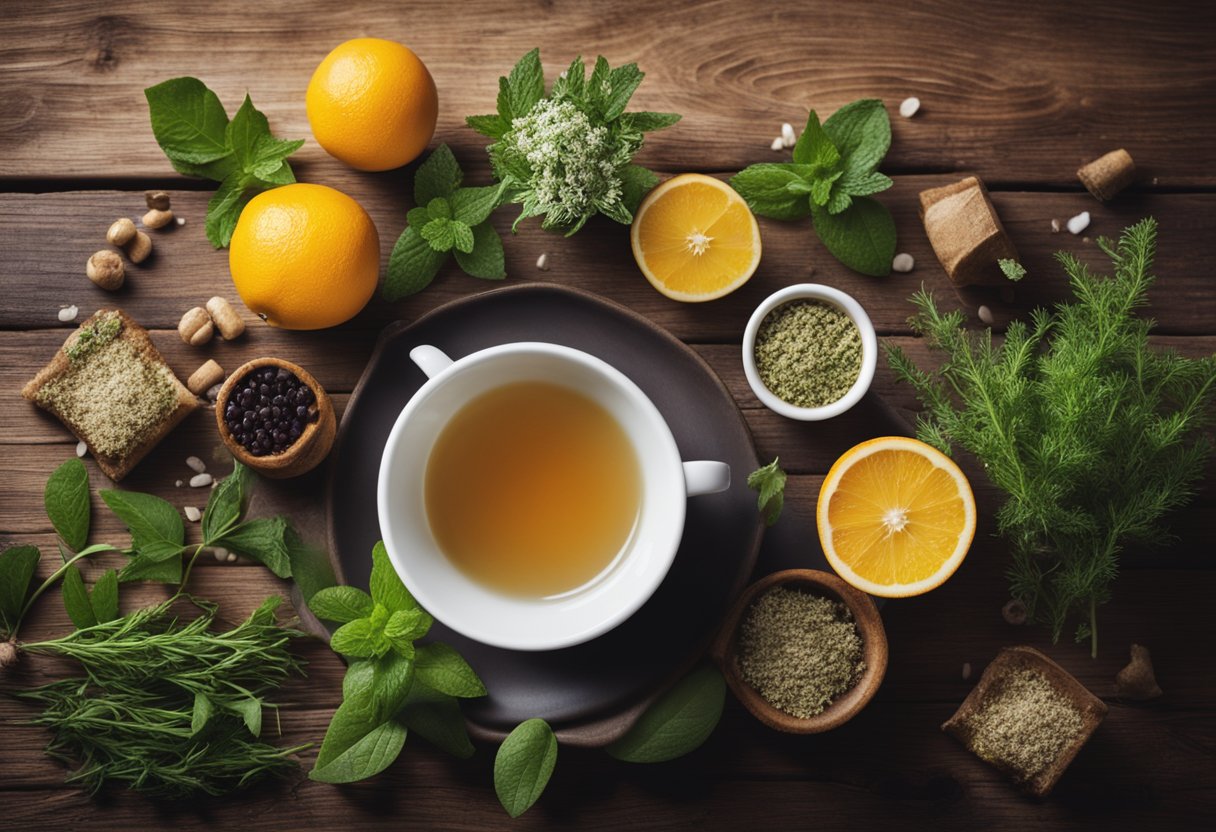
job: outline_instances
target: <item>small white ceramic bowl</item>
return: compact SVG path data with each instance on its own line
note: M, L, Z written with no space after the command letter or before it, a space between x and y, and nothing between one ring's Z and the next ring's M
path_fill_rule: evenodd
M877 341L874 328L867 314L857 301L847 294L829 286L808 283L791 286L772 294L757 307L750 318L743 337L742 356L746 377L753 392L766 407L783 416L802 421L816 421L828 419L846 412L862 398L870 387L877 365ZM829 404L814 408L799 407L783 400L770 391L761 380L755 359L755 343L761 324L770 313L786 303L805 300L821 302L836 307L849 316L860 332L862 347L861 369L856 381L843 397Z

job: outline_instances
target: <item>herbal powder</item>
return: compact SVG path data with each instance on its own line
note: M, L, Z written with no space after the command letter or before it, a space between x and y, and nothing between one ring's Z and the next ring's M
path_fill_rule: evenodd
M841 602L784 587L776 587L763 595L751 605L742 623L737 651L739 668L743 678L772 706L792 716L805 719L821 713L837 698L852 688L864 673L863 645L850 610Z
M795 406L809 408L825 406L842 398L851 388L860 374L862 354L860 330L849 316L834 306L817 301L797 301L782 305L765 317L757 334L754 350L756 365L762 382L774 395Z

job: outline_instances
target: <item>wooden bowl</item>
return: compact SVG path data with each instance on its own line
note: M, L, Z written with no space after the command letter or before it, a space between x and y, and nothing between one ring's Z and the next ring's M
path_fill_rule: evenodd
M233 456L243 464L270 478L281 479L298 476L312 470L329 454L335 439L337 423L331 400L323 388L312 375L298 365L282 359L267 357L252 360L242 365L226 379L217 396L215 414L220 437ZM282 368L293 374L314 392L318 414L317 420L308 423L298 439L281 453L262 456L255 456L233 438L224 420L224 414L231 394L238 383L254 370L266 367Z
M862 710L878 690L885 673L888 657L888 645L881 618L872 599L831 573L817 570L793 569L773 573L754 583L742 594L729 614L710 651L710 655L720 668L732 692L755 717L771 728L788 733L809 734L824 732L842 725ZM779 585L806 591L844 603L851 612L863 644L863 656L866 668L856 685L833 702L821 713L806 719L793 716L772 706L742 677L737 660L737 637L743 617L754 601L767 591Z

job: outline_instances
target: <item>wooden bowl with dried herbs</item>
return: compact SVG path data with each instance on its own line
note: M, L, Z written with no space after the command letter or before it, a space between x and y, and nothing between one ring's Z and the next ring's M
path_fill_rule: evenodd
M789 733L813 734L839 727L862 710L879 688L886 670L888 651L885 629L873 600L832 574L817 570L795 569L771 573L747 589L730 612L710 652L734 694L753 715L770 728Z

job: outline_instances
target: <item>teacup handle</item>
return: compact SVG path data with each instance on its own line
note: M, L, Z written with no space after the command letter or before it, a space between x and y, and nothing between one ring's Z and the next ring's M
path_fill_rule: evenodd
M411 350L409 354L410 359L421 369L428 378L432 378L454 363L452 359L436 347L428 345L420 345Z
M731 471L729 465L722 462L701 460L682 463L686 482L686 493L688 497L722 492L728 489L731 483Z

